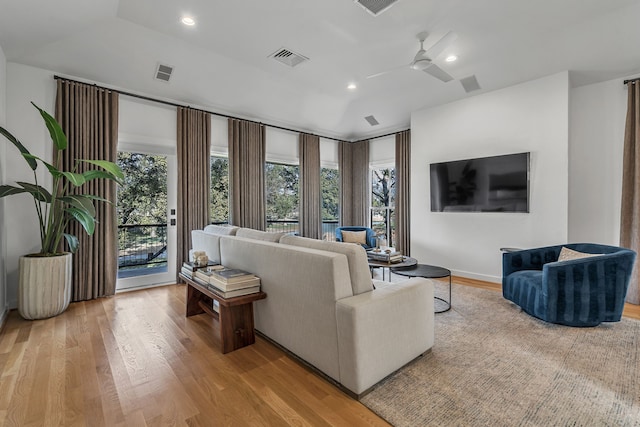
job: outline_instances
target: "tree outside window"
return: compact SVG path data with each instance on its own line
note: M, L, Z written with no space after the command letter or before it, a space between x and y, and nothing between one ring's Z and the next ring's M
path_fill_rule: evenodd
M335 229L337 228L339 220L339 205L340 199L339 176L339 170L330 168L321 168L321 175L322 213L322 240L335 241Z
M371 212L371 226L379 237L387 239L388 246L392 246L395 239L395 222L394 218L395 196L395 168L377 168L372 170L372 177L371 181L372 185Z
M223 224L228 223L229 217L229 183L228 158L223 157L211 156L210 163L210 219L212 223L219 224Z
M298 205L299 201L299 166L268 162L265 164L266 202L267 231L275 231L298 232L298 227L299 209Z

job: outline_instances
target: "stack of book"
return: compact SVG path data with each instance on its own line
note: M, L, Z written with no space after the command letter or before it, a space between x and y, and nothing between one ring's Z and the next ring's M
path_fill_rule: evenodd
M367 255L370 260L383 262L390 263L397 263L403 261L403 257L401 253L397 251L393 250L382 250L377 252L375 250L371 251L367 251Z
M197 265L192 262L184 262L181 269L181 273L189 278L193 279L195 276L195 272L199 269L212 269L223 268L221 265L210 262L207 266L203 266Z
M208 289L224 298L230 298L260 292L260 279L256 276L243 270L227 268L219 269L197 269L194 279L200 282L207 285Z

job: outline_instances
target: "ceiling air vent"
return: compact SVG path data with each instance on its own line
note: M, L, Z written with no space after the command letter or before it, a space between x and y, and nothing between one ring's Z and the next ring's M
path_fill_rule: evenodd
M460 80L460 81L464 89L467 93L480 89L480 87L475 75L474 75L461 79Z
M291 67L294 67L299 64L310 59L285 48L282 48L268 56L282 63Z
M368 11L368 12L374 16L376 16L385 11L393 5L398 0L353 0L359 4Z
M372 115L364 117L364 118L371 126L375 126L379 124L379 123L375 118L373 115Z
M155 78L162 81L169 82L173 69L173 67L166 65L160 64L159 63L155 74Z

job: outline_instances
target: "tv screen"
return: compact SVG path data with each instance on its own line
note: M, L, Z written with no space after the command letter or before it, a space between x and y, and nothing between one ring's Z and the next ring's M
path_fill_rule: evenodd
M529 212L529 162L530 152L436 163L430 165L431 212Z

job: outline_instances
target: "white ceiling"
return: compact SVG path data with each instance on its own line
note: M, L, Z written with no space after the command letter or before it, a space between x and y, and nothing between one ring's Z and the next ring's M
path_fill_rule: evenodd
M63 74L215 111L352 141L408 128L411 112L569 69L573 87L640 73L640 0L401 0L375 18L352 0L185 0L0 0L0 44L8 61L36 66ZM417 32L429 31L425 49L451 30L459 36L434 62L457 79L475 75L482 89L467 95L458 81L444 83L420 71L407 68L372 79L365 76L410 63L418 49ZM292 69L267 57L282 46L311 59ZM170 84L153 79L158 62L176 67ZM193 14L198 24L187 28L179 22L183 13ZM380 124L372 128L363 118L373 114ZM458 62L445 63L444 56L458 54ZM354 92L345 88L351 80L359 86Z

